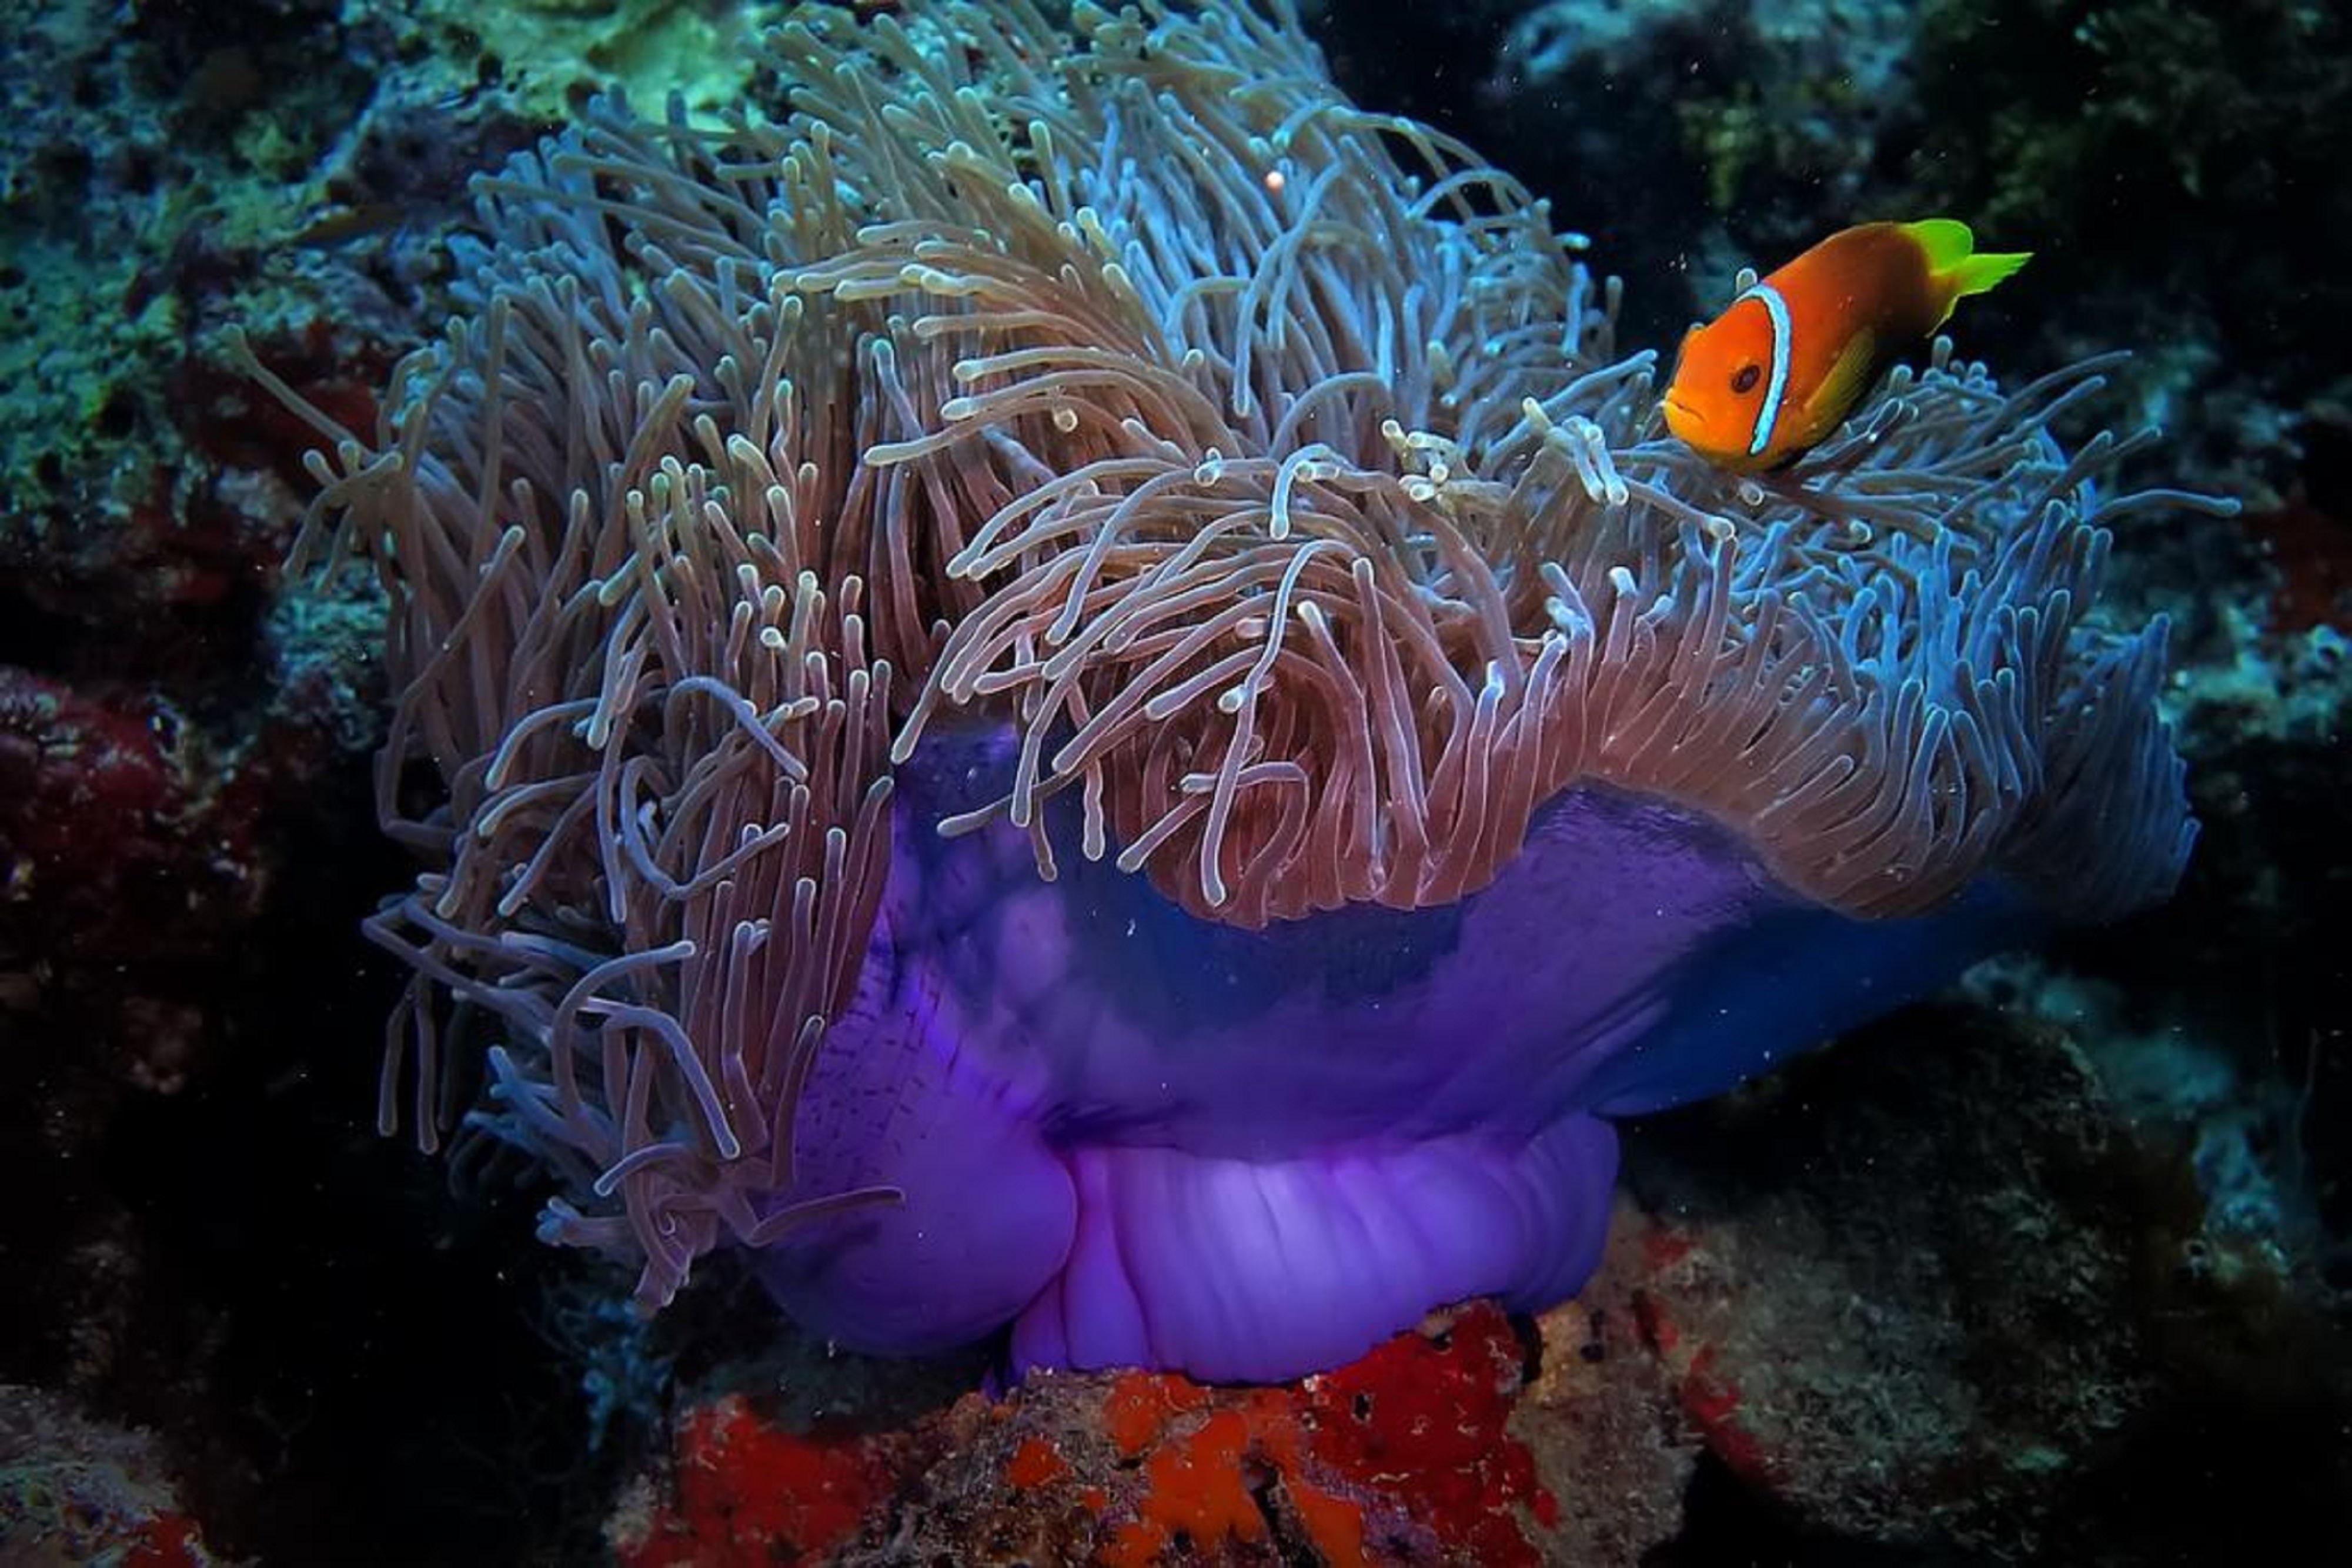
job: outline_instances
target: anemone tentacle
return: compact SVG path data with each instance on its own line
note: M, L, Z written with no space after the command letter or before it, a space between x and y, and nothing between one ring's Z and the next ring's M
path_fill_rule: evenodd
M428 1146L448 1127L447 1037L486 1043L492 1102L475 1123L539 1151L571 1182L549 1233L645 1259L640 1301L667 1301L701 1251L896 1196L884 1182L814 1193L794 1177L796 1123L817 1052L856 990L898 834L1019 826L1051 876L1056 796L1076 800L1078 852L1142 874L1197 918L1252 930L1357 905L1440 908L1494 883L1546 804L1580 787L1622 789L1712 820L1793 892L1860 920L1917 915L1993 877L2069 919L2113 916L2168 891L2192 841L2178 763L2154 706L2164 628L2126 635L2090 619L2113 518L2144 501L2099 487L2123 447L2102 437L2070 454L2050 431L2107 368L2094 361L2012 392L1940 346L1791 475L1764 484L1721 475L1658 431L1650 353L1619 350L1616 280L1597 286L1542 202L1439 131L1347 103L1285 0L1106 11L1079 0L1066 32L1024 1L911 0L899 18L813 7L770 44L788 110L713 130L634 119L616 99L478 187L474 237L457 244L461 316L402 366L366 440L310 412L331 444L298 560L370 558L391 594L395 712L376 782L383 826L425 862L370 929L415 969L383 1074L386 1126L404 1098ZM892 774L959 715L1014 735L1002 794L940 821L898 821Z
M1053 792L1081 790L1090 853L1119 845L1195 912L1249 925L1369 898L1410 909L1481 886L1520 843L1536 804L1584 779L1662 794L1747 831L1790 883L1857 914L1926 910L1989 866L2010 865L2091 918L2143 904L2176 879L2189 833L2170 746L2150 714L2157 659L2084 625L2106 543L2092 476L2108 452L2071 458L2047 434L2048 417L2095 382L2095 363L2005 397L1984 371L1936 356L1791 485L1744 487L1654 433L1649 355L1616 356L1611 309L1523 188L1422 128L1345 105L1286 11L1093 16L1090 51L1073 59L1024 14L992 31L984 78L955 71L977 17L949 6L882 29L807 22L782 35L789 78L859 89L803 92L794 106L885 221L792 285L829 299L887 303L903 354L946 356L957 388L914 438L868 451L873 465L940 467L1003 495L948 567L986 596L954 625L895 747L902 759L940 707L1011 705L1026 743L1002 811L1025 826ZM2090 749L2137 831L2084 835L2052 827L2046 759Z

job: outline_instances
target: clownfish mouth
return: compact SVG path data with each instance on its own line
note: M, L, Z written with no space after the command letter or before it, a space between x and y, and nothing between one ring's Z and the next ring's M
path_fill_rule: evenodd
M1703 429L1707 422L1701 410L1669 392L1662 399L1662 408L1670 427L1679 435Z

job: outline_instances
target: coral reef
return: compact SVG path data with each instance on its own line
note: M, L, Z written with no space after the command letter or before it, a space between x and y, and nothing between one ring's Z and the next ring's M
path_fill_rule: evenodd
M2283 1535L2344 1539L2345 1292L2352 1279L2352 1067L2343 1001L2344 572L2342 192L2327 161L2347 74L2343 21L2326 7L2150 0L2020 0L1918 7L1893 46L1877 5L1461 3L1445 15L1376 0L1307 5L1309 27L1349 97L1475 144L1592 237L1583 260L1627 279L1614 343L1664 346L1732 279L1854 219L1947 208L2044 260L1964 330L1963 352L2021 375L2124 344L2137 357L2053 428L2161 418L2171 439L2123 461L2243 495L2245 520L2125 518L2105 578L2113 625L2171 618L2174 672L2161 692L2204 833L2173 904L1971 980L1745 1092L1630 1124L1611 1246L1579 1300L1534 1320L1468 1310L1444 1346L1412 1330L1349 1374L1407 1379L1402 1409L1465 1411L1489 1470L1351 1476L1317 1449L1312 1421L1359 1422L1303 1382L1244 1393L1160 1375L1046 1375L984 1399L985 1356L883 1364L792 1333L724 1251L650 1324L617 1311L632 1272L530 1241L544 1181L484 1147L448 1173L374 1136L373 1040L404 977L353 932L406 867L378 842L365 802L384 703L383 598L363 571L320 580L281 570L317 435L228 362L226 322L309 402L364 433L393 361L467 303L446 235L470 212L466 185L618 85L656 116L672 88L704 127L739 90L772 116L776 83L730 42L786 10L604 0L467 9L430 0L8 5L0 148L0 361L9 415L0 466L0 1182L19 1197L0 1218L0 1560L594 1561L620 1548L719 1561L737 1523L846 1561L1080 1555L1118 1540L1203 1561L1345 1560L1351 1517L1376 1561L1507 1554L1598 1563L2231 1561ZM799 1469L855 1481L784 1499L755 1483ZM1798 14L1822 24L1794 50L1770 26ZM1443 1506L1450 1528L1416 1534L1399 1521Z
M320 1375L406 1288L445 1268L495 1293L505 1248L401 1227L402 1170L374 1159L347 1107L365 1085L312 1054L365 964L343 932L379 852L364 821L364 758L382 737L381 600L358 578L289 591L281 570L306 431L222 354L220 325L243 320L313 400L365 420L376 381L431 298L431 235L470 170L530 134L474 85L375 55L371 16L299 2L251 7L225 28L213 12L177 6L8 5L0 79L12 108L0 141L0 309L8 320L0 465L0 1180L42 1199L16 1206L1 1239L0 1376L154 1433L152 1459L216 1545L222 1518L245 1552L291 1558L447 1539L444 1495L337 1508L368 1490L354 1435L449 1467L448 1445L383 1431L383 1407L416 1376L521 1355L426 1307L374 1370ZM55 1520L17 1511L0 1521L0 1559L131 1550L125 1536L44 1537ZM76 1427L45 1417L25 1429L24 1474L78 1462ZM347 1227L399 1233L365 1262L306 1241ZM471 1420L469 1395L435 1401Z
M1181 1552L1204 1561L1318 1560L1332 1563L1473 1562L1533 1568L1559 1518L1559 1505L1538 1478L1533 1452L1507 1429L1529 1353L1499 1311L1476 1305L1391 1341L1350 1366L1293 1388L1219 1389L1169 1374L1041 1375L1006 1403L970 1396L898 1430L793 1430L764 1421L740 1395L719 1397L680 1420L669 1465L632 1490L608 1529L622 1561L634 1564L764 1562L780 1543L803 1554L961 1556L971 1553L1140 1567Z
M536 120L559 120L604 84L622 81L646 102L663 102L675 93L690 112L708 119L740 103L752 84L761 34L790 14L788 0L756 0L718 7L677 0L516 0L487 6L468 0L418 0L383 16L398 52L462 62L471 58L478 74L499 79L517 110Z
M207 1548L201 1527L184 1508L158 1445L150 1435L118 1431L88 1418L65 1401L34 1389L0 1384L0 1544L9 1562L27 1564L110 1563L131 1568L201 1568L223 1561Z
M2296 445L2285 420L2315 398L2342 394L2347 298L2338 269L2315 263L2352 245L2352 206L2335 173L2327 131L2352 113L2352 27L2331 9L2291 3L2223 4L2217 0L1971 0L1921 7L1916 141L1903 167L1920 200L1960 206L2050 244L2062 259L2043 283L2071 299L2060 343L2140 339L2156 349L2139 400L2202 463L2227 464L2244 478L2281 484ZM2161 243L2133 238L2120 214L2147 214ZM2266 236L2251 249L2222 237L2250 232Z
M2180 1409L2247 1437L2229 1476L2252 1510L2342 1526L2347 1471L2318 1427L2350 1392L2323 1316L2283 1293L2257 1249L2217 1257L2190 1172L2140 1136L2063 1030L1974 1008L1920 1009L1751 1090L1639 1125L1630 1139L1628 1188L1605 1260L1578 1301L1530 1322L1480 1307L1439 1316L1340 1372L1278 1388L1209 1388L1170 1374L1036 1375L1006 1398L941 1398L908 1412L780 1410L772 1396L706 1393L675 1426L672 1450L633 1483L606 1528L626 1561L750 1561L779 1542L848 1562L971 1554L1036 1561L1650 1563L1835 1558L1835 1542L1878 1542L1888 1562L2222 1560L2238 1524L2228 1516L2111 1515L2101 1499L2130 1476L2217 1461ZM2242 1360L2252 1343L2307 1354L2317 1382L2296 1389L2287 1363Z

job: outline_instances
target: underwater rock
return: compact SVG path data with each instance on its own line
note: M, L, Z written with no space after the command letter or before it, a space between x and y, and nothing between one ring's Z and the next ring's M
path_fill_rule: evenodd
M94 1420L68 1401L36 1389L0 1384L0 1556L14 1563L122 1563L133 1568L201 1568L227 1560L209 1550L201 1523L184 1504L162 1446L152 1434L120 1429Z

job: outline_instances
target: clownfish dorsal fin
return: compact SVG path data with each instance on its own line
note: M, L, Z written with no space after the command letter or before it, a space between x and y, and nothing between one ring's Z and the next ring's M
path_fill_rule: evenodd
M1877 335L1866 330L1857 330L1852 334L1807 401L1809 420L1824 434L1843 421L1865 395L1882 367Z
M1971 255L1973 248L1973 235L1968 225L1956 219L1936 218L1901 225L1902 231L1921 249L1928 269L1934 273L1947 272Z
M2032 253L1973 253L1973 234L1966 224L1947 217L1901 225L1901 230L1920 248L1928 274L1948 291L1940 315L1930 330L1947 321L1959 298L1986 292L2023 267Z

